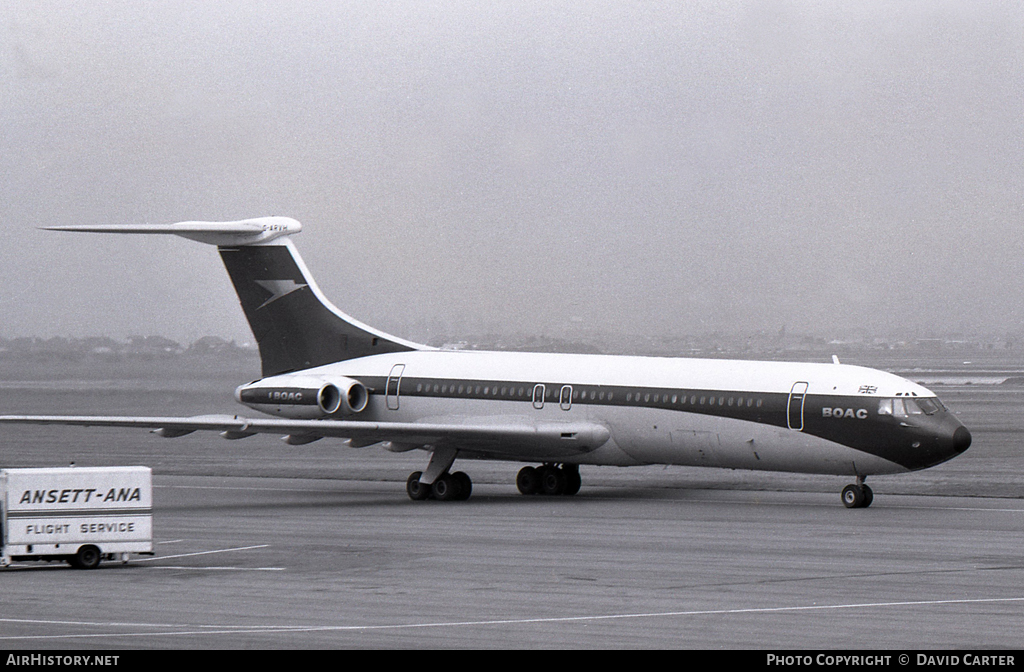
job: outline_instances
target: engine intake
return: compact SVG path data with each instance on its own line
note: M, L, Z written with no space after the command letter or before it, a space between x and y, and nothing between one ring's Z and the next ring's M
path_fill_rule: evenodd
M320 409L327 415L334 415L340 411L344 415L358 414L364 410L368 402L369 395L365 386L359 381L345 378L341 386L333 383L327 383L320 388L317 395L317 402Z
M292 418L313 419L340 415L344 416L358 414L366 408L370 396L366 388L359 380L342 377L326 380L319 378L285 375L264 379L238 387L235 393L236 400L243 404L266 413Z

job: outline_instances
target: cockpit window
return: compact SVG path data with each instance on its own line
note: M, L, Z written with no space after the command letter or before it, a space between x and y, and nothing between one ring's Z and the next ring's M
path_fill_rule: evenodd
M884 398L879 400L879 415L892 415L896 417L906 417L910 415L931 415L943 409L941 402L936 398L905 398Z
M923 412L921 408L914 399L908 399L903 400L905 405L907 414L910 415L921 415Z
M919 398L915 400L925 414L931 415L943 409L941 402L936 398Z

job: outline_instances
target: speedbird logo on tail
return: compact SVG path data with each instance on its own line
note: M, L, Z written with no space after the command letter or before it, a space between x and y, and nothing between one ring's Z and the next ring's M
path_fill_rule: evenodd
M289 294L307 286L307 284L296 283L294 280L255 280L257 284L273 295L257 308L257 310L261 309L271 303Z

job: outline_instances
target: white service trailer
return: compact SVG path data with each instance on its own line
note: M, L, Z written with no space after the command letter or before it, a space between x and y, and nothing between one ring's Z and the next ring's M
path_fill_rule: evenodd
M102 559L127 561L131 553L152 555L152 471L146 467L71 467L67 468L28 468L0 470L0 565L7 566L13 561L30 560L64 560L77 568L96 568Z

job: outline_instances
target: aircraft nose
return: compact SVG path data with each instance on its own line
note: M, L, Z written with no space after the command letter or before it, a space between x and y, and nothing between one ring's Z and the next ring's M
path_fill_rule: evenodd
M915 452L914 466L910 469L921 469L931 467L958 456L969 448L972 442L972 436L969 430L954 418L947 418L942 423L931 435L931 441L923 441L916 444L920 450Z
M967 450L970 446L972 442L972 436L968 429L961 425L954 432L952 438L953 448L957 455Z

